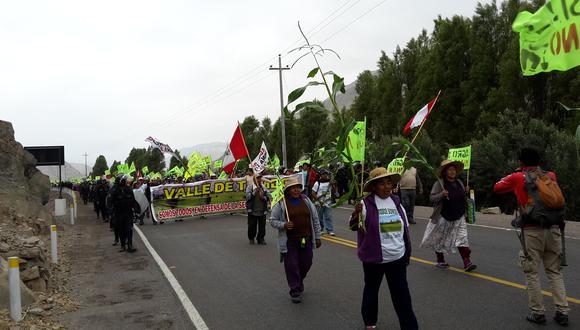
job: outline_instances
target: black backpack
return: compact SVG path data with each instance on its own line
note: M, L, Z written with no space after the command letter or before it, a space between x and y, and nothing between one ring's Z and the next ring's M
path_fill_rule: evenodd
M521 209L524 223L537 225L544 228L548 228L554 225L557 225L561 227L564 225L565 205L558 208L550 208L544 203L541 197L536 183L537 175L528 171L524 171L525 184L525 188L528 195L528 201L525 207ZM542 171L542 175L546 175L546 172Z

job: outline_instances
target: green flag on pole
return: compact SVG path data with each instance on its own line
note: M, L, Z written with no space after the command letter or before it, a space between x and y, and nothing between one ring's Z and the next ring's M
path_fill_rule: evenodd
M119 164L117 167L117 173L124 174L129 174L129 168L127 164Z
M284 184L283 180L278 177L278 178L274 180L276 184L276 188L271 192L272 199L271 203L271 207L272 207L281 200L283 199L284 195Z
M223 166L223 160L219 159L221 160L216 160L213 165L214 165L214 169L222 168Z
M526 11L520 12L512 24L513 31L518 32L520 37L520 63L524 75L528 76L543 72L547 72L555 70L566 71L580 65L580 20L578 0L560 0L558 1L549 1L533 14Z
M141 170L141 171L143 175L147 175L149 172L148 166L144 166Z
M404 166L405 158L403 157L399 157L401 158L396 158L391 161L388 165L386 170L390 173L394 173L401 174L404 172Z
M344 151L345 154L350 154L352 161L357 161L364 162L366 139L366 117L364 121L358 121L350 132L347 139L346 143L346 147ZM343 154L343 158L346 162L348 160Z
M126 174L130 174L136 172L136 167L134 162L132 162L130 168L129 167L129 172Z
M471 154L471 145L468 146L460 148L449 149L448 158L449 160L460 161L464 164L464 168L465 170L469 170L470 168Z
M279 157L275 154L274 155L270 160L270 165L269 163L268 167L277 171L280 166L280 161Z

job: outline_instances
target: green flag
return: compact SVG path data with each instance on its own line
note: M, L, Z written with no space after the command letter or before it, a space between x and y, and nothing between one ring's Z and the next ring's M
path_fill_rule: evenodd
M129 168L127 164L119 164L117 167L117 173L125 174L129 174Z
M223 160L219 159L221 160L216 160L213 165L214 167L214 169L222 168L223 166Z
M271 208L281 200L283 199L284 195L284 184L283 180L278 177L278 178L274 180L276 184L276 188L271 192L272 199L271 204Z
M135 164L136 163L132 162L130 167L129 170L128 174L130 174L136 172L136 169Z
M228 178L226 177L228 177L226 172L222 171L219 176L218 179L223 180Z
M405 158L403 157L399 158L396 158L391 161L388 165L387 167L387 171L390 173L395 173L402 174L404 171L404 164Z
M180 174L180 170L178 166L175 166L169 170L165 173L165 176L176 175Z
M277 171L280 166L280 161L279 157L275 154L274 155L270 160L270 165L269 163L268 168L270 168Z
M357 161L364 162L366 139L366 117L364 121L360 121L356 123L354 127L350 132L347 139L346 143L346 147L344 151L345 154L349 154L353 161ZM343 154L343 158L346 162L348 160Z
M104 173L106 176L110 176L110 170L108 169L109 170L105 170Z
M549 1L535 13L524 11L518 14L512 25L514 31L519 33L520 39L520 62L523 73L528 76L543 72L547 72L555 70L566 71L580 65L580 8L577 0L560 0L558 1Z
M471 145L461 148L449 149L448 158L449 160L460 161L464 164L464 169L469 171L470 167L471 155Z
M149 172L148 166L144 166L141 170L143 175L147 175Z

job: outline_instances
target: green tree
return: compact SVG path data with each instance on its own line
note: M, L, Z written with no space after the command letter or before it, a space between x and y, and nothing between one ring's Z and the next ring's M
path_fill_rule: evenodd
M109 169L108 168L107 162L105 157L103 155L99 155L96 160L94 166L93 164L93 169L91 173L91 176L100 176L104 175L105 170Z
M128 156L125 161L126 164L131 165L134 161L136 169L138 170L142 168L147 165L150 156L145 148L132 148Z
M179 150L177 150L176 149L175 154L178 158L177 158L174 156L173 155L170 159L170 163L168 168L170 169L176 166L183 166L183 164L188 164L188 158L180 154Z
M147 151L148 155L147 162L144 166L148 166L148 169L153 172L160 172L165 169L165 157L163 153L156 148L148 147Z
M121 162L114 160L110 168L111 175L112 174L114 174L117 170L117 166L121 164L119 163Z

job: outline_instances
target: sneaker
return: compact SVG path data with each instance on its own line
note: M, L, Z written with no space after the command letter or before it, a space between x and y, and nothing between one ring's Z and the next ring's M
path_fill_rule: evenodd
M262 240L257 242L259 246L260 245L266 245L268 244L264 241Z
M562 326L567 326L568 324L568 315L558 311L555 314L554 318L555 322Z
M118 251L121 252L125 252L126 250L125 246L122 246L120 250Z
M254 245L255 243L254 239L250 239L249 242L250 245Z
M137 252L135 251L138 249L131 247L127 249L126 252L131 253Z
M120 243L117 241L116 241L111 245L116 246Z
M294 303L300 303L302 298L301 297L300 295L296 296L291 297L291 301Z
M332 236L336 236L334 232L329 232L328 235Z
M371 326L366 326L365 329L376 329L377 327L373 325Z
M412 224L416 224L418 223L414 220L412 219L408 221L410 222L408 223Z
M546 319L544 314L539 314L532 312L525 318L529 321L533 323L540 324L544 324L546 323Z
M448 263L444 262L437 262L437 264L435 266L439 268L445 269L450 267Z
M476 264L470 263L468 264L464 267L464 271L467 272L471 272L477 268Z

